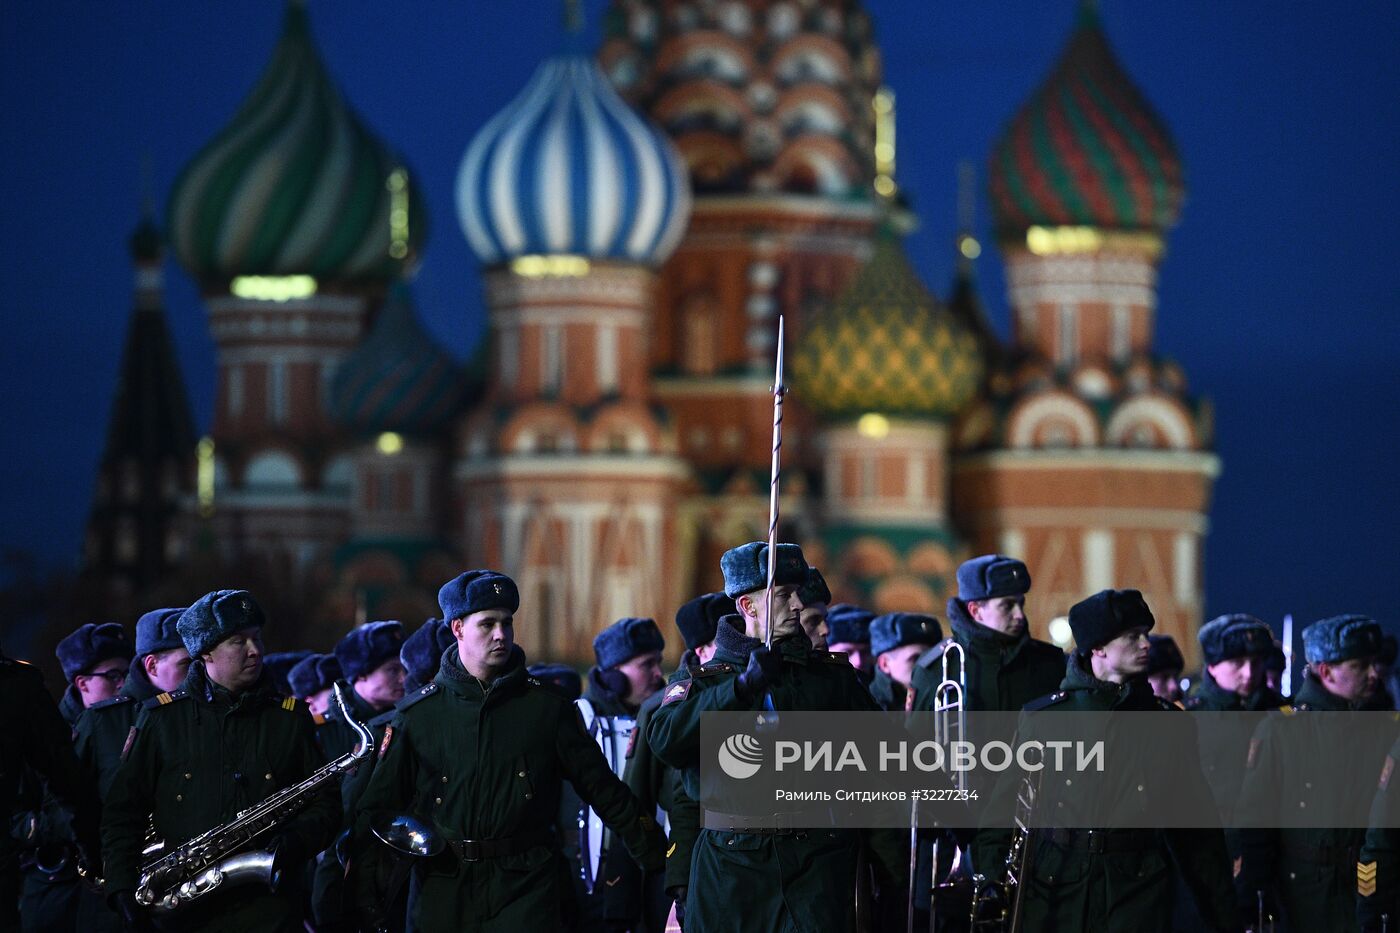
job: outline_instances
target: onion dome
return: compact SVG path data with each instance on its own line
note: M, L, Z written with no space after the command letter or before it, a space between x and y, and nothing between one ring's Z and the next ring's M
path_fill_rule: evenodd
M582 54L565 54L544 61L522 92L478 132L463 157L457 180L457 210L469 244L485 265L525 255L568 255L655 264L670 256L689 221L689 184L684 165L666 137L619 97L594 62Z
M1112 53L1093 5L1086 2L1070 42L1046 82L1020 110L993 151L990 169L991 199L999 233L1015 236L1032 226L1081 226L1158 233L1176 223L1184 195L1182 166L1170 133Z
M612 0L604 22L604 43L598 55L603 68L625 98L652 116L675 142L688 164L697 193L784 192L847 198L869 198L874 177L874 96L880 84L882 67L870 17L857 0L711 0L659 4L649 0Z
M200 282L215 283L242 275L308 275L340 283L395 279L420 250L425 228L420 196L399 161L365 126L335 86L313 42L303 2L294 0L287 5L282 36L261 78L230 123L182 170L171 196L168 223L172 245L181 263Z
M911 267L895 234L887 229L879 234L873 255L837 301L812 319L794 357L794 375L802 402L826 415L852 416L873 412L889 415L947 418L959 412L976 394L984 370L975 335L960 323L931 295Z
M418 436L429 434L443 427L464 408L474 387L461 368L426 332L414 312L407 285L395 284L368 337L339 365L331 386L329 409L334 420L348 430L363 435L389 431Z

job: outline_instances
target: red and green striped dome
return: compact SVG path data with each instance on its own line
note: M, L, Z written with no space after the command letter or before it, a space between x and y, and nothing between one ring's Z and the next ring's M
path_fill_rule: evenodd
M1093 4L1085 2L1071 40L1048 79L1018 113L993 151L990 168L990 189L997 230L1004 236L1016 236L1033 226L1087 226L1130 231L1161 232L1176 222L1185 192L1181 162L1166 127L1131 80L1109 46Z

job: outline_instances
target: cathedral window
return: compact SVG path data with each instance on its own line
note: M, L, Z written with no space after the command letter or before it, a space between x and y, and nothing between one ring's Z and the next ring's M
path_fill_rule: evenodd
M230 364L227 368L227 387L226 410L229 417L233 419L241 418L244 408L244 372L242 367L236 364Z
M617 328L612 325L600 325L596 331L597 378L599 392L606 395L615 393L619 386L618 335Z
M272 424L279 425L286 423L288 412L288 405L286 371L285 363L279 359L271 363L268 368L268 375L269 381L268 390L269 418Z

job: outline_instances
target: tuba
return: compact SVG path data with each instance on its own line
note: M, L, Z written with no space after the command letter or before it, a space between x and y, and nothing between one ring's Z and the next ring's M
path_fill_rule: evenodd
M369 730L351 715L341 684L334 687L334 698L347 724L357 733L358 745L353 751L325 765L300 782L275 793L262 802L237 814L233 820L204 832L143 865L135 896L138 903L158 913L173 911L223 886L259 882L274 891L281 877L273 852L261 848L269 833L294 817L332 782L338 780L369 756L375 744Z

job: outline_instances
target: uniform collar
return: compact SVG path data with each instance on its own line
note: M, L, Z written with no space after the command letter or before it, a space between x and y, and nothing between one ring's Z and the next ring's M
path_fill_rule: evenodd
M635 716L637 711L626 704L622 696L611 690L600 678L601 670L596 665L588 671L587 683L584 696L600 716Z
M504 695L517 689L526 682L527 674L524 651L517 646L513 646L504 672L486 685L465 670L455 645L451 645L444 651L440 668L434 680L439 686L465 698L484 702L494 696Z
M75 726L85 709L80 695L76 687L70 684L66 689L59 704L59 709L65 720L71 726Z
M202 659L195 659L191 664L181 688L190 696L202 702L233 710L256 707L277 698L275 687L265 666L262 670L259 678L252 686L236 697L228 690L209 679Z
M1008 635L984 625L972 618L963 601L954 597L948 600L947 609L949 624L957 640L969 646L1005 655L1009 658L1015 656L1029 639L1029 627L1019 635Z
M162 692L151 683L140 658L138 657L133 659L129 668L127 677L120 694L129 697L139 702L143 702Z
M1153 707L1153 695L1145 677L1138 677L1119 684L1102 680L1093 675L1086 658L1077 652L1071 652L1066 659L1066 675L1061 685L1062 689L1091 691L1111 706L1147 709Z
M1302 685L1293 699L1293 706L1305 706L1311 709L1329 711L1344 711L1355 709L1354 705L1328 691L1309 671L1304 676Z
M747 665L749 656L765 643L760 639L752 638L728 625L719 625L716 632L716 652L713 660L727 662L742 668ZM785 662L807 665L813 650L811 642L801 628L792 635L773 642L773 650L781 656Z

